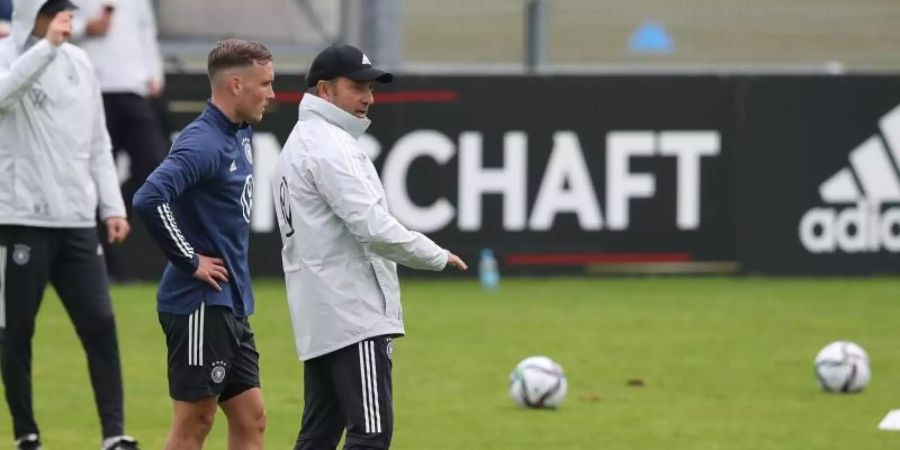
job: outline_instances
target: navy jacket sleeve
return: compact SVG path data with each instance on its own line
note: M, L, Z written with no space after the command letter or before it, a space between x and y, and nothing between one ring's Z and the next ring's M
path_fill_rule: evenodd
M169 155L154 171L134 196L133 209L137 216L145 223L154 239L172 264L185 272L193 274L199 265L199 258L190 244L184 237L172 212L170 205L192 186L201 182L217 173L220 163L219 153L209 148L204 148L188 136L182 136Z

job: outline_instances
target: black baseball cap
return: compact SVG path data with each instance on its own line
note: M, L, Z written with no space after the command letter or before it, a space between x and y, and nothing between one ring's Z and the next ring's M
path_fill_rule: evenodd
M46 15L55 15L63 11L72 10L76 10L80 8L70 0L47 0L39 10L39 14Z
M350 45L333 45L320 52L313 61L306 76L307 87L313 87L321 80L331 80L338 77L344 76L356 81L378 81L384 83L390 83L393 79L393 74L372 67L370 60L360 49Z

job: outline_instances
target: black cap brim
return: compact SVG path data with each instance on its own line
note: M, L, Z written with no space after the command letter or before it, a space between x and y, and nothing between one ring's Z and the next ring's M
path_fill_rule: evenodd
M389 83L393 81L393 76L391 73L382 71L375 68L369 67L346 75L346 77L356 81L377 81L383 83Z

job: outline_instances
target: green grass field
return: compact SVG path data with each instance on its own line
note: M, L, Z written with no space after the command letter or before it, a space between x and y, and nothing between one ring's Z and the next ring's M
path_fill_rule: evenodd
M900 280L887 278L843 280L726 278L573 279L505 279L498 293L483 293L474 281L411 281L403 284L408 336L395 344L394 362L396 421L394 449L786 449L900 449L900 433L879 432L875 427L888 410L900 406ZM41 311L35 343L35 401L46 449L95 449L99 442L99 427L88 384L85 359L69 322L55 295L49 294ZM114 287L126 385L127 428L149 449L161 449L169 424L170 405L166 389L163 340L154 309L153 285ZM301 364L297 361L281 282L256 283L258 313L252 321L262 356L261 367L269 421L267 444L270 449L291 449L301 414ZM520 359L533 354L547 354L563 364L569 380L569 395L558 411L535 411L516 408L507 393L507 374ZM821 346L835 339L854 339L870 352L874 381L859 395L833 395L820 392L812 373L812 360ZM220 416L206 448L225 449L224 416ZM0 448L11 442L9 417L4 407L0 413ZM642 378L644 387L628 387L627 379Z

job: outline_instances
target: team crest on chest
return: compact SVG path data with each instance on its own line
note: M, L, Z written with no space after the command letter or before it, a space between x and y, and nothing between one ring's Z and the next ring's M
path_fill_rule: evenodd
M242 141L242 145L247 161L251 164L253 164L253 152L251 143L250 139L245 137Z
M43 108L48 98L47 93L39 86L35 85L29 92L27 95L33 103L36 108Z

